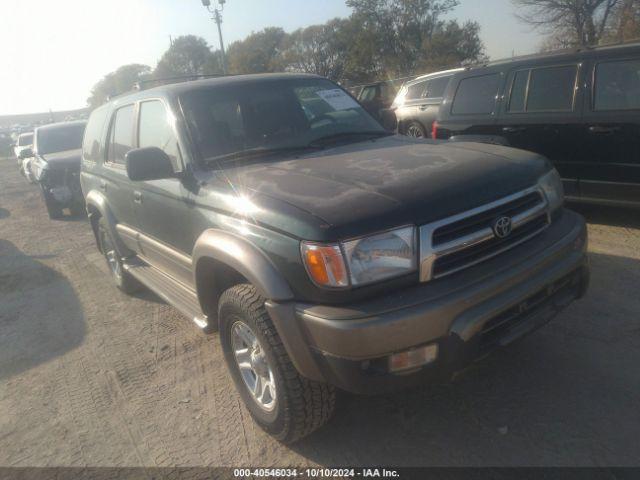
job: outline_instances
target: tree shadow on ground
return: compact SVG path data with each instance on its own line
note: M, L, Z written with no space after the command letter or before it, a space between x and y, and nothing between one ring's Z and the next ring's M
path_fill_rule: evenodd
M324 428L292 447L298 453L322 465L462 466L636 465L640 456L638 394L640 390L640 328L637 323L640 299L635 290L640 283L640 260L601 254L591 254L592 284L585 298L573 304L537 332L473 365L448 384L426 386L377 397L344 396L335 418Z
M0 219L8 218L10 215L10 211L4 208L0 207Z
M72 287L64 276L20 251L14 244L4 239L0 239L0 380L16 375L59 356L80 345L85 335L85 325L82 308Z

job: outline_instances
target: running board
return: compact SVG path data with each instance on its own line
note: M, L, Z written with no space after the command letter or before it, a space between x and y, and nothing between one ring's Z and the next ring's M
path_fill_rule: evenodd
M201 329L206 330L209 326L207 316L203 314L196 293L182 284L150 265L136 259L135 263L125 263L123 268L137 280L194 322Z

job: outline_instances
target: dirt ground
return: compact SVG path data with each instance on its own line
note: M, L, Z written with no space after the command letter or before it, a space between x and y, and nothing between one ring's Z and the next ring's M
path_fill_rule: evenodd
M571 306L551 323L523 341L480 362L447 385L433 386L372 398L342 395L335 418L321 431L291 448L278 444L256 427L240 402L224 366L217 335L206 336L179 313L147 292L131 298L119 292L111 283L85 219L49 221L38 188L29 185L18 173L13 159L0 158L0 466L277 466L332 465L445 466L638 466L640 460L640 212L581 207L589 222L592 282L587 298Z

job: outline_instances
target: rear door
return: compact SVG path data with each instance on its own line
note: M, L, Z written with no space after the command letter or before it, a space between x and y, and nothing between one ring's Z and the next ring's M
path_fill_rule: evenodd
M427 138L431 138L432 126L433 122L436 120L445 90L452 76L450 75L439 77L426 79L408 86L403 106L401 108L401 114L403 123L401 132L407 134L411 133L408 129L409 124L414 121L419 123L422 127Z
M520 68L510 72L507 79L507 87L502 111L498 123L500 134L507 139L511 146L539 153L550 159L562 177L566 193L570 195L577 195L577 181L580 169L579 159L576 154L576 147L581 137L582 91L579 87L584 73L583 65L577 62L572 62Z
M111 210L118 224L134 229L138 229L138 221L135 213L132 183L127 176L125 165L125 154L134 147L135 105L133 103L116 109L112 115L107 138L107 150L102 170L102 177L98 181L98 187L108 199ZM134 240L123 235L123 239L129 248L136 250Z
M583 129L583 140L580 146L580 189L583 197L601 201L612 201L624 204L629 202L640 203L640 55L630 57L594 59L590 64L589 87L590 94L585 101L585 121Z

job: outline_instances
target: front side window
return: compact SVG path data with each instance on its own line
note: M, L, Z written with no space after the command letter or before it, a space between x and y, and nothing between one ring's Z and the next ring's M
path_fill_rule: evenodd
M110 162L124 165L126 153L133 148L134 105L128 105L117 110L114 119L111 129L110 139L108 151L108 158Z
M140 104L139 137L139 147L157 147L164 151L170 158L175 170L180 168L178 143L175 135L166 109L164 105L161 101L145 101Z
M463 79L458 86L456 94L452 104L452 114L464 115L475 114L490 114L494 111L496 99L500 82L500 74L490 74Z
M37 137L37 148L38 154L43 155L72 150L81 148L85 124L62 125L53 127L45 128L38 130Z
M577 70L577 66L572 65L570 66L565 66L535 69L531 70L531 75L529 83L528 96L526 103L526 111L530 112L553 111L571 111L573 108L573 102L575 90Z
M596 68L595 81L595 87L594 110L623 110L640 109L640 59L629 60L617 61L599 63Z
M382 126L367 113L359 103L332 82L322 79L294 79L268 82L251 82L194 90L185 93L179 98L189 130L205 162L219 157L260 149L278 149L309 148L314 142L325 141L330 138L349 139L360 139L369 134L386 134Z

